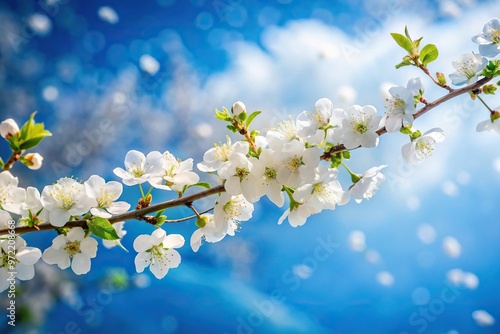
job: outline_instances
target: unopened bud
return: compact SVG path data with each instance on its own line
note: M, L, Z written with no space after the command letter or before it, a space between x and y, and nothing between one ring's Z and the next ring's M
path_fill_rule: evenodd
M444 74L440 72L436 72L437 80L438 78L438 83L443 86L447 84L446 79Z
M19 132L19 128L16 122L11 118L9 118L0 123L0 135L4 138L8 138L15 135Z
M207 218L205 216L201 216L196 220L195 224L198 228L202 228L206 226L207 222Z
M246 112L246 107L243 102L239 101L235 103L234 103L232 107L232 111L233 115L238 116L243 112Z
M28 153L23 157L22 162L29 168L33 170L37 170L42 166L42 162L44 158L38 153Z

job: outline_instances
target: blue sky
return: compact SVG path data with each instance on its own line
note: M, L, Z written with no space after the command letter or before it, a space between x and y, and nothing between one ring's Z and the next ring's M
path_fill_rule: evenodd
M410 77L422 76L428 101L447 93L434 87L416 69L393 69L404 55L388 34L408 28L413 38L424 36L423 43L436 43L441 57L430 66L432 71L453 73L451 62L462 53L478 50L470 38L481 31L485 23L500 12L500 5L493 1L306 1L153 1L139 4L134 1L74 1L43 8L38 2L5 2L0 8L2 30L24 37L16 48L7 35L1 37L0 116L21 121L34 111L55 135L40 146L45 166L38 172L27 172L18 166L12 171L21 177L24 186L35 184L39 189L62 176L74 175L84 180L94 173L115 180L112 169L121 165L129 149L170 151L183 159L191 157L198 163L211 144L225 139L224 127L213 119L213 110L243 100L249 109L264 111L255 124L264 131L282 120L312 108L317 99L328 96L337 106L373 104L382 115L386 90L393 85L405 86ZM399 151L407 139L398 134L382 136L378 149L354 151L350 167L360 173L375 165L387 164L387 181L375 197L358 205L354 203L310 218L302 228L276 224L282 210L263 200L257 204L253 220L243 224L241 232L216 244L204 244L196 255L186 245L180 250L184 262L162 280L134 276L132 243L135 235L152 232L150 227L129 221L123 243L131 252L101 247L88 277L65 276L76 283L73 297L82 301L83 308L76 309L67 298L48 309L38 331L58 333L75 324L85 332L110 330L188 333L497 333L498 325L480 327L471 315L481 309L500 320L497 285L500 279L498 263L500 231L496 205L500 180L499 137L492 133L476 133L475 125L489 116L484 108L462 96L416 121L415 127L423 131L442 126L448 137L422 165L414 169L405 165ZM147 281L110 294L98 284L110 265L124 268L131 279ZM190 222L168 227L168 233L183 233L187 240L195 227ZM115 10L119 22L111 23L99 17L99 8L105 5ZM52 235L43 232L26 237L43 248L49 245ZM24 25L38 12L39 33L23 35ZM460 245L460 254L443 251L443 242L452 236ZM140 66L142 56L149 55L158 61L157 72ZM136 202L138 189L127 189L124 198ZM171 218L189 214L188 210L178 209L170 214ZM102 123L112 121L113 129L99 130ZM76 153L82 143L90 148L83 154ZM489 96L488 101L496 108L499 99ZM156 199L172 198L158 193Z

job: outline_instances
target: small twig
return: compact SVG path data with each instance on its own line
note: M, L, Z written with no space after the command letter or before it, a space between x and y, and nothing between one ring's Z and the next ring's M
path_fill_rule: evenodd
M20 159L22 152L18 151L16 151L12 153L9 159L5 164L2 170L2 171L6 171L10 170L13 164Z

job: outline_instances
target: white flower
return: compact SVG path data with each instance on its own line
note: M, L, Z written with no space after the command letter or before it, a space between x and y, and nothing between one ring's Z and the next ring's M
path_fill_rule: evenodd
M235 196L241 194L250 202L256 202L262 195L255 186L257 179L251 172L253 165L245 155L241 153L232 153L227 162L223 163L220 167L218 173L219 177L225 180L224 187L229 194Z
M217 171L224 162L228 161L229 157L232 153L240 153L246 155L249 150L249 146L248 142L244 142L238 141L233 145L230 138L226 136L226 143L219 145L215 144L214 147L205 152L202 163L197 164L198 169L203 172L212 172Z
M10 227L9 226L9 222L11 222L13 220L9 212L0 209L0 228ZM4 233L9 233L7 232L6 232Z
M413 115L416 112L414 100L414 96L418 96L423 89L420 78L416 78L409 81L406 88L399 86L390 88L389 92L393 98L387 100L388 104L386 106L387 111L386 116L385 127L388 132L394 132L399 131L402 126L408 126L412 124L414 119Z
M74 227L65 235L61 234L52 240L52 245L43 252L42 259L48 264L57 264L60 269L67 269L71 263L71 268L75 274L80 275L88 273L91 268L91 260L89 259L96 257L98 243L93 237L85 237L85 231L80 227Z
M353 149L360 146L365 147L373 147L378 146L379 136L376 132L380 124L380 117L376 117L376 111L375 107L368 105L362 107L358 105L353 105L345 110L345 117L343 121L342 132L343 136L342 139L344 146L348 149Z
M192 172L193 164L193 159L190 158L183 161L181 161L174 157L170 152L166 151L163 155L163 162L161 172L150 177L149 182L155 188L167 190L173 190L179 193L183 192L185 186L196 184L199 180L199 177L196 173Z
M114 174L121 178L123 184L130 186L146 182L150 176L160 172L162 167L163 161L162 162L163 157L161 153L157 151L150 152L146 158L143 153L135 150L131 150L126 155L124 162L126 170L118 167L113 170Z
M361 202L363 198L369 200L376 192L379 188L378 187L381 183L385 181L385 177L380 171L388 165L384 165L377 167L373 167L368 170L362 175L360 180L350 187L349 194L354 198L357 203Z
M239 101L235 103L234 103L231 110L234 116L239 116L242 112L246 112L246 107L244 103L240 101Z
M316 147L309 148L305 148L304 144L298 141L294 140L283 146L282 151L276 151L276 159L280 161L281 165L277 173L277 178L278 182L289 187L295 188L301 185L304 179L305 180L314 178L314 170L318 165L320 160L321 150Z
M283 121L279 123L277 129L269 130L266 135L267 142L268 142L270 147L277 152L281 151L284 145L294 140L300 140L297 132L297 128L294 120L291 117L290 119Z
M421 136L406 144L402 148L402 153L404 160L412 166L416 166L420 164L421 160L428 157L432 155L434 148L435 143L441 142L445 139L445 134L443 130L439 128L435 128L426 132Z
M41 195L41 202L45 209L49 211L49 219L52 226L61 227L68 221L71 216L78 216L87 213L91 208L96 206L96 200L87 196L84 185L71 178L60 178L55 184L49 186L45 186Z
M472 41L479 44L479 51L481 55L490 58L494 57L500 53L500 18L493 18L483 26L483 34L479 34L472 37Z
M234 232L238 227L239 222L249 220L252 216L254 206L241 195L233 196L227 193L222 193L217 200L214 210L214 222L215 226L214 237L219 238L223 237L227 234L234 235Z
M183 246L185 241L182 235L176 234L167 235L163 229L157 229L150 235L142 234L135 239L133 244L134 250L138 252L137 256L135 258L136 271L141 274L146 267L150 266L150 270L157 279L163 278L168 272L169 268L177 268L181 261L180 254L173 248L179 248Z
M5 120L0 123L0 133L1 137L6 138L15 135L19 132L19 128L16 122L11 118Z
M494 111L494 112L490 117L488 120L483 121L478 124L477 123L476 132L492 131L492 130L499 134L500 134L500 120L499 122L500 116L500 112L498 111ZM500 110L500 107L497 107L496 110Z
M457 71L449 75L449 77L452 81L452 84L458 86L465 84L471 84L476 82L483 69L487 64L488 62L486 58L480 55L476 55L472 53L465 53L460 56L458 60L452 62L453 66Z
M110 218L112 215L126 212L130 208L130 204L124 201L114 202L122 195L123 187L121 183L114 181L105 182L103 178L97 175L93 175L84 183L86 194L87 196L95 200L97 204L90 210L93 215L104 218Z
M281 166L281 161L277 159L274 151L269 149L263 149L258 159L251 156L250 161L253 165L251 173L255 178L254 188L261 197L264 193L276 206L281 207L284 203L284 198L282 190L282 184L277 179L277 175L278 171Z
M22 237L10 235L8 239L0 240L0 292L1 292L7 289L9 285L8 279L11 277L10 273L15 273L15 276L20 280L29 280L33 278L35 273L34 268L34 264L41 258L41 252L38 248L28 247L26 242Z
M282 215L278 220L278 224L282 224L282 223L287 217L289 223L292 227L296 227L304 225L308 217L313 214L313 208L306 203L301 203L303 204L298 203L298 206L292 209L288 208Z
M23 163L30 169L32 170L36 170L40 169L42 165L43 157L38 153L29 153L27 154L21 158Z
M213 214L203 214L200 219L205 225L200 227L196 230L193 233L190 240L190 245L193 251L196 252L198 251L201 245L203 240L212 243L218 242L224 238L227 233L222 234L218 231L218 227L216 226ZM230 235L234 235L234 231L237 227L233 221L231 227Z
M343 195L343 191L340 183L336 180L338 173L338 169L331 169L324 166L319 166L316 170L315 178L311 182L301 186L293 193L293 199L301 203L307 203L311 208L310 212L314 214L320 212L324 209L334 210L336 204L342 202Z
M310 137L316 134L319 129L324 129L328 126L330 121L330 117L332 116L333 104L328 98L323 98L318 100L315 104L314 110L310 111L304 111L297 116L297 121L296 123L298 136L305 138Z
M122 237L128 232L123 229L124 225L125 222L121 221L122 222L117 222L113 224L112 225L120 239L114 240L108 240L104 239L102 240L103 244L103 246L109 249L121 244L120 241Z
M49 221L49 213L47 209L40 210L44 207L42 206L39 190L33 187L28 187L26 190L26 200L22 203L21 208L21 214L22 218L20 220L21 225L25 225L26 220L29 219L30 211L32 216L41 210L40 214L37 217L39 224Z
M26 195L25 189L18 187L18 178L13 176L9 171L0 172L0 207L5 210L14 213L19 214L20 212L21 204L25 201Z

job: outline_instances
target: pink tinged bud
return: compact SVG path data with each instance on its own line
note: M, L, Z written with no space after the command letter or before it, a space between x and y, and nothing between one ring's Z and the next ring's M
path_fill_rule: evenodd
M19 128L16 122L11 118L9 118L0 123L0 135L4 138L8 138L15 135L19 132Z
M38 170L42 165L43 157L38 153L29 153L24 156L24 161L27 167L33 170Z
M246 107L243 102L239 101L234 104L233 103L232 111L233 115L237 116L243 112L247 111L246 110Z

